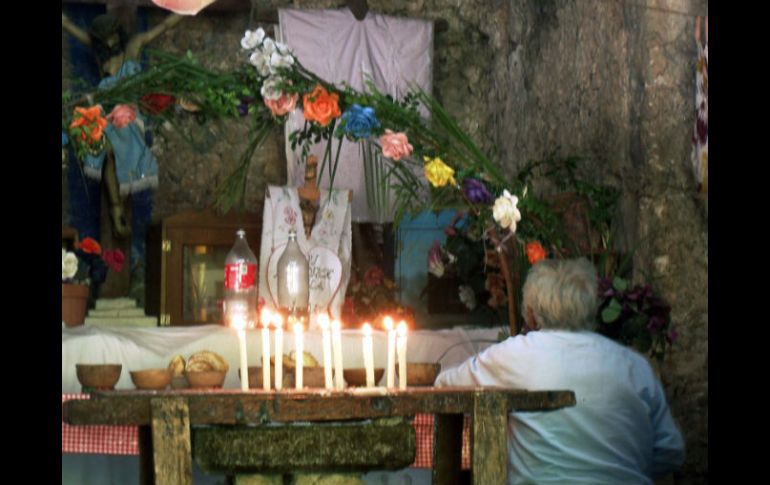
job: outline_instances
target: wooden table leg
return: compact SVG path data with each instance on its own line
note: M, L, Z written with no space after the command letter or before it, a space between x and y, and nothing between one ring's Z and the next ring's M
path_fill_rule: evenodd
M433 453L433 461L432 484L437 485L457 485L461 484L460 477L462 446L463 415L445 414L437 414L434 418Z
M139 473L140 481L140 485L155 485L154 476L152 437L152 431L150 426L138 426L138 438L140 461L140 468Z
M472 484L477 485L502 484L506 482L507 468L507 403L504 395L495 393L476 393L474 400L471 443L472 449Z
M151 399L152 442L154 465L155 485L192 485L192 468L190 424L188 404L185 398L176 397Z

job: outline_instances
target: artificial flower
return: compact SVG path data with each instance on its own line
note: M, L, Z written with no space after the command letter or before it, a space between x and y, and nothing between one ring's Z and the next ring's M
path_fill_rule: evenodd
M431 158L425 156L424 159L426 163L424 169L426 177L434 187L442 187L450 183L456 186L456 182L454 178L454 170L443 162L439 157Z
M290 68L294 63L294 57L289 54L282 54L278 51L274 51L269 58L269 71L273 74L277 74L281 68Z
M100 114L102 113L100 104L89 108L76 107L74 116L70 126L70 132L79 140L88 144L101 142L103 130L108 124L107 120Z
M80 242L75 246L82 251L87 254L92 254L101 255L102 249L99 243L90 237L86 237Z
M443 277L444 271L444 266L442 258L442 253L440 243L435 240L429 251L428 256L428 268L429 272L439 278Z
M318 83L312 92L303 96L303 106L305 120L314 121L321 126L327 126L333 118L338 118L341 114L338 102L340 96L336 93L330 93Z
M262 86L260 92L264 99L276 100L280 98L283 93L281 89L281 85L284 81L283 79L277 76L270 76L264 81Z
M546 252L542 245L538 241L534 241L527 244L525 248L526 253L530 264L533 265L542 260L546 259Z
M62 248L62 280L65 280L73 278L77 272L78 268L78 260L76 255L72 252L67 251Z
M467 285L459 285L459 299L469 310L473 310L476 306L476 298L475 293L471 287Z
M142 110L152 115L158 115L167 109L175 101L175 97L171 95L158 93L151 93L145 95L140 98L140 106Z
M136 119L136 112L134 108L126 104L118 104L113 109L111 113L106 118L117 128L124 128Z
M346 134L355 139L362 139L367 138L371 135L371 131L380 127L380 123L376 116L373 108L369 107L363 107L357 104L353 104L342 116L341 120L343 121L342 129Z
M385 133L380 136L379 140L383 155L395 161L400 161L403 157L407 157L411 155L413 151L413 147L409 142L405 133L401 132L395 133L389 129L385 129Z
M102 256L102 258L113 271L118 272L122 271L123 266L125 262L125 256L123 252L119 249L113 250L105 250Z
M463 182L463 192L466 198L471 202L477 204L488 204L492 202L492 196L483 182L480 181L473 178L466 178Z
M507 191L505 189L503 194L495 200L493 211L493 217L496 222L498 222L503 229L508 229L514 234L516 230L516 223L521 220L521 215L517 207L518 202L518 198Z
M268 55L259 50L255 50L249 57L249 62L254 66L255 66L258 72L262 76L268 76L270 73L270 59Z
M265 31L261 27L254 31L246 30L245 34L241 41L241 45L243 49L250 50L255 48L261 44L265 37Z
M295 109L298 98L298 93L293 93L291 94L283 94L276 100L264 98L264 103L270 110L273 116L277 117L282 116L291 112Z

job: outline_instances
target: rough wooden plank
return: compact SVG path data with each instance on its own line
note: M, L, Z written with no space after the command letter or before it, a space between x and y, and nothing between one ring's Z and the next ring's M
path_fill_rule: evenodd
M462 449L463 415L440 414L435 416L434 421L433 462L432 481L433 485L460 485L460 474Z
M151 400L153 452L155 479L155 485L192 485L192 467L189 412L186 399L179 397L171 398L157 398Z
M152 430L150 426L138 426L138 439L140 458L140 462L139 479L140 485L155 485L154 474L152 438Z
M498 394L478 393L475 398L472 420L472 436L471 440L472 452L472 483L476 485L499 484L505 483L507 471L507 413L505 396Z
M193 429L193 445L195 461L204 472L223 472L229 475L251 473L283 474L290 473L324 473L396 469L405 468L414 462L416 453L416 432L410 421L401 417L381 420L337 423L318 423L312 427L303 423L254 427L208 426Z
M64 403L63 418L69 424L147 425L150 421L150 400L157 397L182 397L187 398L191 424L260 424L273 421L281 422L302 421L333 421L414 415L420 413L445 414L462 414L473 410L474 396L478 393L502 393L509 411L543 410L556 409L576 404L573 391L527 391L496 388L492 389L456 388L424 389L414 388L406 391L392 392L385 395L362 395L349 392L306 391L299 392L229 391L113 391L93 394L91 400L74 400Z

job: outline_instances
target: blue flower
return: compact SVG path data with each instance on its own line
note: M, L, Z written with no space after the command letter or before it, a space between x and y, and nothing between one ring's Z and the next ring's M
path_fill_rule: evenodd
M361 139L370 137L373 130L380 127L380 123L377 119L373 108L369 107L363 107L357 104L353 104L342 116L343 125L342 129L345 134L355 139Z

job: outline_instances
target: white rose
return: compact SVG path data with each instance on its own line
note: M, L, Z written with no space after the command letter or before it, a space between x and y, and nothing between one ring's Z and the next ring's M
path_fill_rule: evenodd
M268 76L270 73L269 61L269 57L265 55L259 51L254 51L249 58L249 62L257 68L258 73L262 76Z
M504 194L496 199L493 208L493 216L496 222L498 222L503 229L508 229L514 234L516 230L516 223L521 220L521 215L517 207L518 199L517 197L510 194L508 190L504 190Z
M77 272L78 266L78 261L76 255L73 253L62 250L62 279L69 279L75 276Z
M275 76L271 76L265 80L262 86L261 91L263 98L275 101L279 99L283 94L278 85L283 81L280 77Z
M241 41L241 45L245 50L250 50L255 48L261 44L265 36L264 30L260 27L255 31L251 31L247 30L244 36Z
M271 38L267 37L263 42L261 48L262 53L269 59L270 57L276 50L275 42Z
M287 68L291 67L294 63L294 58L290 55L282 55L275 51L270 58L270 72L274 74L278 73L278 68L284 67Z
M476 306L476 299L475 294L473 290L470 286L464 285L459 285L459 299L469 310L473 310Z

